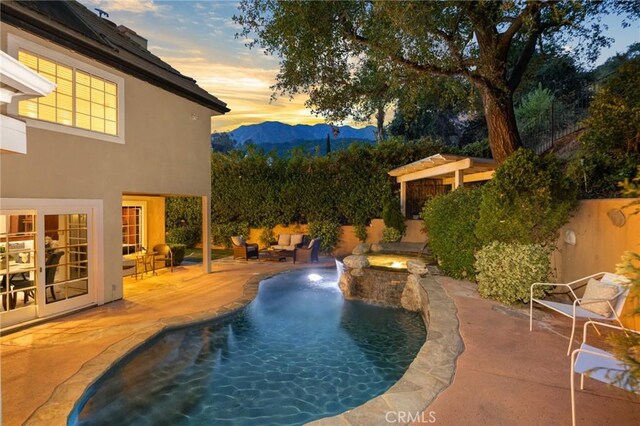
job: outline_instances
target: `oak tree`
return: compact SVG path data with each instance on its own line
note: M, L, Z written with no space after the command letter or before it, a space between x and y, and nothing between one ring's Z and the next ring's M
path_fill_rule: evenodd
M548 38L561 43L571 37L576 44L575 53L584 50L588 58L594 58L598 49L610 41L602 36L603 27L597 18L605 13L624 13L628 20L640 15L640 2L587 0L578 2L570 0L389 1L363 0L321 2L261 0L242 0L235 21L242 26L240 36L249 38L249 47L263 47L266 53L279 56L280 68L273 90L275 94L292 96L302 92L309 95L308 105L317 112L333 118L367 111L367 88L385 88L383 99L434 87L442 78L464 80L478 91L482 100L493 157L500 163L521 145L513 107L513 93L520 83L536 48ZM375 85L364 78L374 64ZM513 56L514 44L522 46Z

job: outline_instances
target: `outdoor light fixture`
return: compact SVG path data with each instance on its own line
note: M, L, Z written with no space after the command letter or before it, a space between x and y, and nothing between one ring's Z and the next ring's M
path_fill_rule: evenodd
M322 278L320 275L313 273L308 275L308 279L312 282L318 282L322 280Z

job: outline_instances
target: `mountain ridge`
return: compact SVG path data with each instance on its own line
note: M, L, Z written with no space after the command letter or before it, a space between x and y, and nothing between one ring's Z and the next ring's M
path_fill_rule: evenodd
M317 124L313 125L301 124L292 125L276 121L267 121L262 123L247 125L243 125L227 133L237 143L241 145L249 141L257 145L286 143L303 140L317 140L326 139L327 135L330 135L332 140L348 139L357 140L371 141L375 140L375 126L369 126L362 128L356 128L347 125L343 126L336 126L339 130L338 135L334 137L332 127L326 124Z

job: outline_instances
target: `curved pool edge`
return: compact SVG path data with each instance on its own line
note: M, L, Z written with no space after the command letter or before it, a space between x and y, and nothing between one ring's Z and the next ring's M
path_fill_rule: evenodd
M138 331L124 339L106 348L99 354L87 362L72 376L55 388L50 398L31 414L22 425L29 426L38 426L44 424L67 425L70 416L87 390L92 385L110 368L131 353L165 331L203 323L230 315L248 305L257 295L260 282L284 271L274 273L257 275L250 278L243 284L243 294L241 298L220 307L191 314L157 319L159 320L143 330Z
M427 339L403 376L384 393L353 409L338 415L321 419L308 423L315 426L340 425L387 424L387 423L402 424L398 419L407 418L420 419L422 414L438 395L450 385L454 377L457 359L464 350L464 344L459 331L459 321L457 315L457 308L440 283L431 274L419 279L422 309L421 313L427 329Z

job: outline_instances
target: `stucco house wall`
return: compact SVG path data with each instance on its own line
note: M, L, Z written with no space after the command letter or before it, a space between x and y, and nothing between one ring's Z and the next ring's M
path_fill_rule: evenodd
M7 41L9 33L118 76L124 80L124 143L120 144L27 126L27 155L1 155L0 160L0 197L5 198L103 199L104 235L103 258L98 260L104 267L103 283L96 283L104 292L104 302L122 298L121 259L122 234L121 209L123 194L135 194L182 195L208 197L210 193L210 117L213 113L208 108L123 73L7 24L3 23L0 34L2 51L7 51Z

